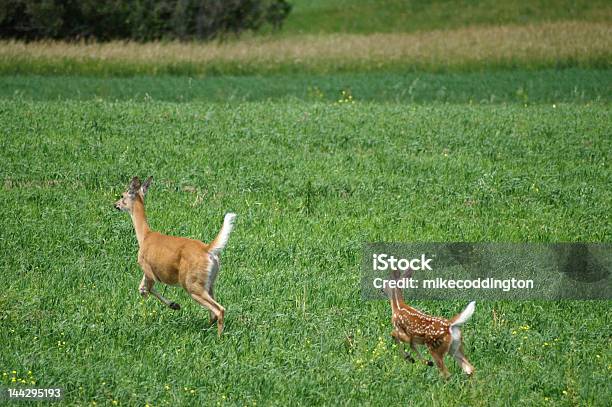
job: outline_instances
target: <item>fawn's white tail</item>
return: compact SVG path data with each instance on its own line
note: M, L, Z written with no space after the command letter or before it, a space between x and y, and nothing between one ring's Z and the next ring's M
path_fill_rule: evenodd
M454 317L451 321L451 326L460 326L462 325L470 319L473 314L475 310L475 301L471 301L468 305L461 313Z
M461 313L454 317L451 321L450 331L452 339L452 341L449 354L450 352L453 356L456 350L461 342L461 332L460 327L471 318L475 310L475 301L471 301L468 305Z
M235 213L227 213L224 218L223 226L216 237L210 244L209 252L216 255L222 251L225 247L229 238L229 236L233 228L236 215Z

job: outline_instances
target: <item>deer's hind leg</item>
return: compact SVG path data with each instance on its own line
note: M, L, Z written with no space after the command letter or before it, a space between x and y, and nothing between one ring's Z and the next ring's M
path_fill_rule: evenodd
M209 309L211 313L213 313L217 322L218 334L220 336L223 330L224 326L224 317L225 309L210 296L210 294L202 289L200 292L191 292L190 290L190 295L199 303L203 306Z
M214 280L218 271L218 263L208 261L203 264L204 272L200 269L189 272L185 281L184 287L194 300L210 311L211 319L217 322L218 334L220 336L224 327L224 317L225 309L215 300L211 294L211 290L213 286Z
M216 301L214 294L214 286L216 279L218 273L220 268L220 263L219 259L216 255L208 253L207 273L204 287L206 291L212 299ZM209 312L209 322L212 326L218 319L217 314L210 309Z
M466 374L471 376L475 370L473 366L467 359L464 354L463 345L463 343L461 343L456 351L453 356L460 365L462 369Z
M216 322L217 322L217 315L211 310L213 309L209 309L209 324L212 325ZM214 300L216 301L214 297L214 292L213 287L211 287L208 292L209 296Z

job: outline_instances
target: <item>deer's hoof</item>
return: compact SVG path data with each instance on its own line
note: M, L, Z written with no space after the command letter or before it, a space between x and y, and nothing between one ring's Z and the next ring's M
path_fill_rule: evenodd
M434 363L431 361L427 361L426 364L428 366L434 366Z
M169 305L170 308L174 310L180 310L180 305L177 303L173 302L172 301Z

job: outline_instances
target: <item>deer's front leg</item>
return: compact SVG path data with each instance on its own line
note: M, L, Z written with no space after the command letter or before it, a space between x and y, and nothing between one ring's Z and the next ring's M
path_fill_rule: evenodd
M143 272L143 277L140 284L139 288L139 292L143 298L147 298L153 286L155 281L153 277L152 270L148 267L146 263L139 253L138 259L138 263L140 267Z
M180 306L179 304L169 300L164 297L151 287L150 293L154 295L158 300L170 308L174 310L180 310Z
M147 279L146 274L145 276L144 274L139 287L139 292L143 298L147 298L153 286L154 282L153 280Z
M411 348L417 356L417 358L425 364L429 366L433 366L434 365L432 361L427 360L423 357L421 353L417 347L415 342L413 338L411 338L410 343Z
M432 344L427 344L430 353L442 376L446 379L450 378L450 373L446 367L443 359L445 354L448 350L448 346L444 343L436 348Z
M141 294L144 298L148 297L149 293L153 295L161 302L165 305L174 310L180 310L180 305L174 302L167 299L160 294L153 288L155 281L154 279L147 276L152 276L152 270L144 262L138 261L144 273L143 278L141 282L139 290Z
M414 363L415 361L405 350L403 346L403 341L410 341L410 338L406 335L396 330L395 330L393 331L392 331L391 335L394 339L402 355L405 360L411 362L409 363Z

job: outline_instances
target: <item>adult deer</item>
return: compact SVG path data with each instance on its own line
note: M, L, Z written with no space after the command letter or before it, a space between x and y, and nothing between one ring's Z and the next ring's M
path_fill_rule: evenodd
M129 212L132 220L139 246L138 257L138 262L144 274L139 289L141 295L146 298L151 293L164 304L174 310L181 309L178 304L165 298L154 289L155 281L170 285L181 285L190 295L197 302L210 310L210 323L217 322L218 336L223 332L225 309L214 299L213 286L220 267L219 254L226 245L236 216L234 213L227 213L220 231L213 241L209 245L193 239L165 235L151 230L148 225L145 213L144 199L151 184L152 177L147 178L142 185L138 177L134 177L126 190L115 204L116 209Z

